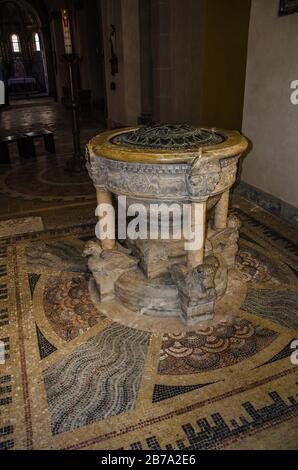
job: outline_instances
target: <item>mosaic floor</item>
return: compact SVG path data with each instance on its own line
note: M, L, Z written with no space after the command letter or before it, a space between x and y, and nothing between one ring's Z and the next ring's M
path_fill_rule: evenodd
M16 144L11 144L9 148L10 152L10 164L0 164L0 219L15 218L21 216L40 215L41 210L45 216L45 228L51 226L51 221L55 222L57 213L66 208L77 207L77 204L85 204L87 212L89 203L93 210L95 195L95 191L89 178L87 172L80 175L70 175L64 171L67 162L72 156L73 147L72 138L71 117L69 113L62 105L52 102L47 98L32 101L30 105L15 105L0 111L0 138L43 128L49 129L54 132L56 149L56 155L50 155L46 153L42 139L35 140L37 158L21 159L18 153ZM103 129L98 111L94 110L89 116L81 120L81 137L82 149L89 140ZM55 218L48 214L50 210L55 211ZM61 214L61 220L65 219L65 215Z
M243 200L238 200L232 209L242 219L241 246L235 274L239 287L231 300L222 311L219 305L215 320L191 329L173 330L163 323L151 329L152 321L127 322L121 315L106 316L95 307L88 289L89 273L81 254L85 242L93 236L94 224L76 224L72 227L47 229L33 233L19 234L0 239L0 339L5 347L6 363L0 366L0 449L294 449L298 449L298 369L291 361L291 343L298 337L297 286L298 255L296 234L293 230Z

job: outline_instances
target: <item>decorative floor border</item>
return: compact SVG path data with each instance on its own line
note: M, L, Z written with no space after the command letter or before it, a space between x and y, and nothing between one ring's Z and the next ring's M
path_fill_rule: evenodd
M260 189L253 186L243 181L241 181L238 186L236 186L232 193L236 196L245 198L277 217L298 228L298 208L295 207L279 199L272 195L265 192Z

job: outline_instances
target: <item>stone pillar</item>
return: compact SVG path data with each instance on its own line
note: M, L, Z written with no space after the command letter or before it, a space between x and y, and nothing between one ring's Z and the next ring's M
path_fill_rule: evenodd
M216 206L215 211L214 228L218 230L226 229L227 225L228 212L229 202L229 189L222 194L220 199Z
M187 264L189 269L194 268L203 264L204 258L205 235L206 231L206 209L207 205L206 202L198 203L193 202L191 205L191 226L192 232L196 234L196 237L199 237L200 243L200 247L195 251L187 251ZM194 215L197 214L197 217Z
M97 200L97 205L104 204L108 204L112 205L112 196L110 192L104 189L100 188L96 188ZM103 250L112 250L116 247L116 243L115 239L107 239L105 240L101 240L101 245ZM113 219L112 221L112 218L109 222L110 224L115 226L115 220Z
M152 29L151 18L151 0L139 0L139 12L140 34L140 59L141 81L141 114L139 118L139 124L151 124L153 119L153 72L152 49L152 40L151 33Z

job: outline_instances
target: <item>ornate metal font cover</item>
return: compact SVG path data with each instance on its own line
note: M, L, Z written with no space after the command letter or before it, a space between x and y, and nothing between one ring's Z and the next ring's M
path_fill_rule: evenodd
M218 133L185 124L158 124L158 125L142 127L132 131L127 132L112 138L111 143L118 144L137 148L150 149L173 149L177 150L182 149L191 149L211 145L216 145L221 143L226 139Z

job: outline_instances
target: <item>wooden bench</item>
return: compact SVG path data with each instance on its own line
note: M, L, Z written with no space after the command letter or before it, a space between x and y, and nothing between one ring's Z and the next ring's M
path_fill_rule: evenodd
M0 164L9 164L10 162L9 144L13 143L17 143L18 147L19 156L22 158L30 158L34 152L34 145L32 148L32 143L25 134L18 134L16 135L8 136L0 140Z
M10 162L9 144L13 143L17 143L18 147L19 156L22 158L27 159L34 157L36 157L36 153L34 141L37 138L43 138L44 140L45 148L47 152L52 154L56 153L55 146L54 137L53 132L44 129L36 131L30 132L23 134L19 134L6 137L0 140L0 164L9 164Z
M44 140L45 150L49 153L53 154L56 153L55 146L54 136L53 132L50 131L45 129L41 129L41 130L34 131L26 133L25 135L31 142L31 147L33 150L33 155L31 156L36 156L34 141L35 139L39 138L43 138Z

